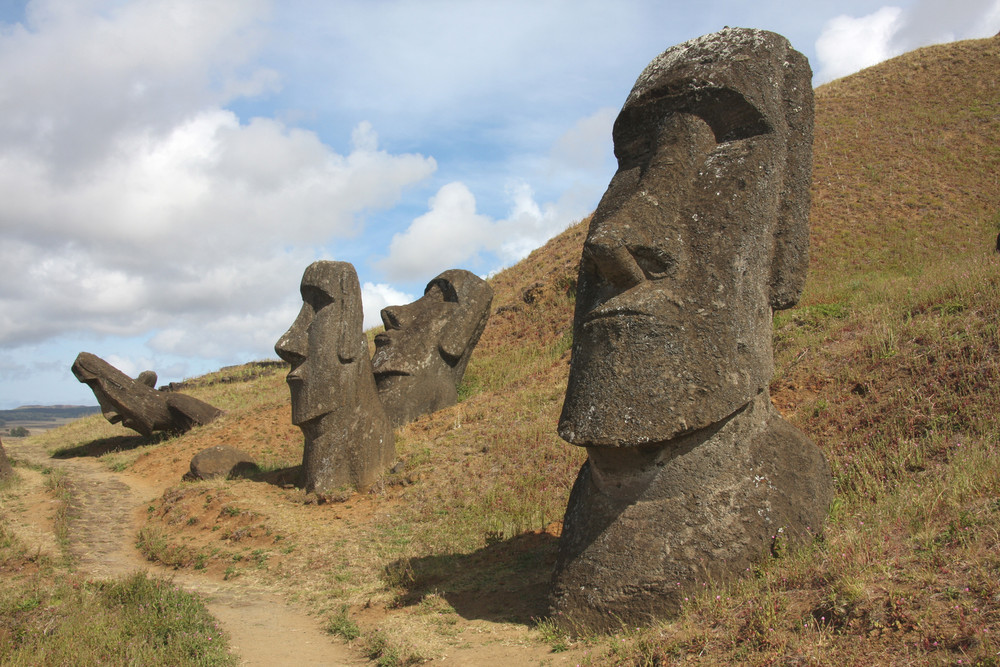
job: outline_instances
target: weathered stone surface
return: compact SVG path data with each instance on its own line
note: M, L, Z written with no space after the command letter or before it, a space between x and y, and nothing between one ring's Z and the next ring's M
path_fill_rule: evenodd
M155 388L158 377L154 371L150 370L145 370L138 375L136 379L139 382L151 388Z
M204 480L221 477L225 478L245 476L258 471L259 467L252 457L244 451L228 446L214 446L202 450L193 457L190 463L190 471L184 477L188 480Z
M380 312L386 330L375 337L376 352L372 360L380 398L395 427L405 424L422 415L457 403L457 391L472 353L489 319L493 290L485 281L465 270L447 270L428 283L423 297L407 305L387 307Z
M2 444L0 440L0 483L13 477L13 471L10 463Z
M223 412L209 404L187 395L158 391L148 384L150 371L144 372L140 377L143 381L132 379L102 359L90 353L81 352L72 366L72 371L79 381L88 385L94 393L101 407L104 417L111 423L121 423L147 437L156 431L186 432L195 426L210 423ZM155 372L151 380L155 385Z
M296 320L275 345L276 354L292 365L286 379L291 392L292 422L302 429L305 441L303 460L304 487L308 493L329 494L348 486L363 491L395 460L395 444L391 424L378 398L362 322L363 317L360 286L353 265L343 262L319 261L310 265L304 273L301 284L303 306Z
M772 408L766 387L774 371L771 344L772 310L793 306L801 291L806 271L813 106L809 63L779 35L761 30L728 29L667 49L642 72L613 127L619 167L592 219L582 257L577 290L571 369L558 432L564 439L589 451L571 495L554 578L553 611L567 628L597 630L644 622L677 609L677 600L709 576L716 580L742 572L747 563L764 555L778 535L799 541L820 530L833 491L828 465L819 450Z

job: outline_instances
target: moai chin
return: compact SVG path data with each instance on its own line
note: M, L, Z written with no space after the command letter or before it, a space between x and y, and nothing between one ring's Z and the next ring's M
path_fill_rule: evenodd
M487 323L494 291L485 281L468 271L455 269L443 272L429 282L422 297L407 305L387 307L380 312L386 330L375 337L376 350L373 360L376 385L386 411L395 426L401 426L424 414L430 413L457 403L457 391L472 353Z
M770 402L772 311L796 304L806 275L813 105L809 62L780 35L760 30L730 28L667 49L641 73L614 125L613 136L619 167L592 218L580 263L571 368L559 429L560 437L589 451L569 500L554 578L552 612L564 627L574 630L605 630L669 615L696 585L738 574L781 540L803 541L820 530L833 493L829 467L817 447L779 415Z
M156 375L153 371L144 371L134 380L101 358L87 352L80 352L70 369L80 382L89 386L100 404L103 416L112 424L119 423L147 437L158 431L185 432L196 426L212 422L223 412L203 401L187 395L173 392L162 392L155 389Z
M353 266L347 262L316 261L305 270L301 283L302 307L296 320L275 345L276 354L292 365L286 379L291 393L292 422L300 427L304 435L303 474L305 491L325 495L350 487L362 491L368 488L395 459L395 444L391 425L377 396L363 323L361 289Z

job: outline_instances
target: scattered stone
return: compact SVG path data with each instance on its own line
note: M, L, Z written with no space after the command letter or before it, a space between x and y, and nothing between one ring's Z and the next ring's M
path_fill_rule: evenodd
M393 474L397 474L401 472L405 469L405 464L402 460L393 465L389 472Z
M456 269L443 272L428 283L423 297L407 305L387 307L380 312L386 330L375 337L376 351L372 359L379 396L394 426L402 426L421 416L455 404L458 398L457 389L473 351L487 323L494 291L486 282L470 272Z
M544 289L544 284L541 282L536 282L522 291L522 301L526 304L533 304L540 296Z
M201 451L193 457L190 463L190 471L185 474L184 479L189 481L219 478L232 478L249 476L259 471L259 466L249 454L241 450L227 446L212 446Z
M820 451L773 408L767 389L773 372L772 311L795 305L806 273L813 108L811 72L806 59L777 34L752 29L727 29L666 50L641 73L614 125L613 138L620 166L592 218L579 269L570 375L558 432L562 438L589 451L569 498L554 576L552 616L571 631L599 631L645 623L678 610L682 599L703 582L731 578L768 553L779 539L801 544L820 531L833 493L830 469Z
M306 268L301 283L303 305L296 320L275 345L276 353L292 366L286 378L291 393L292 421L304 433L303 480L306 492L321 496L348 487L361 491L366 491L395 459L395 443L391 425L377 393L362 320L361 288L354 267L346 262L318 261Z
M186 432L195 426L207 424L216 419L223 412L209 404L187 395L158 391L147 383L152 373L152 381L155 385L155 374L148 370L140 376L141 381L132 379L110 364L93 354L81 351L72 366L72 371L79 381L88 385L94 393L101 407L103 415L110 423L121 423L147 437L157 431Z

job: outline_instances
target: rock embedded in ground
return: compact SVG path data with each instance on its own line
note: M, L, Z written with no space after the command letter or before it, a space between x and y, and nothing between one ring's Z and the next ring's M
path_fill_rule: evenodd
M706 583L738 575L751 563L788 544L808 541L820 531L832 494L832 479L823 454L773 408L767 390L773 367L772 310L793 306L801 291L806 272L813 107L809 63L779 35L762 30L727 29L665 50L640 75L615 123L613 135L619 167L592 218L580 263L570 375L558 430L562 438L589 451L569 498L553 581L552 616L568 630L590 632L649 622L677 611L681 599Z
M218 478L230 478L247 476L259 472L259 467L254 459L247 453L239 449L227 446L213 446L199 452L191 459L189 472L183 477L187 480L204 480Z

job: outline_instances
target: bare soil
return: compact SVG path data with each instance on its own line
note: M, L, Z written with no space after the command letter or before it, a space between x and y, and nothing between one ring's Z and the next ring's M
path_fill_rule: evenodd
M322 553L306 535L319 524L340 524L344 531L373 521L379 513L393 512L394 500L356 496L348 503L323 506L303 504L302 491L287 485L236 480L215 486L177 486L187 455L167 455L168 443L156 446L156 456L144 455L126 472L112 472L97 457L104 451L97 440L94 446L52 456L34 438L6 440L7 454L19 464L20 483L8 502L10 526L29 547L69 561L76 570L92 578L116 577L139 571L168 577L187 591L202 595L208 608L231 637L231 648L244 665L370 665L362 650L362 640L347 642L324 631L322 619L306 610L319 608L308 590L294 590L294 582L304 575L272 549L272 565L287 572L288 578L258 575L249 567L233 577L227 576L223 558L210 559L201 569L188 566L175 569L147 561L135 546L141 527L171 523L171 517L158 515L172 511L188 519L171 529L196 550L219 540L219 535L228 531L243 549L270 545L274 538L268 526L281 525L300 538L309 559L322 564L332 553ZM454 624L447 649L433 651L432 661L446 665L578 665L591 649L580 644L555 654L549 646L527 638L531 619L544 611L544 586L534 579L547 576L550 564L542 563L537 577L515 581L495 590L450 592L430 580L413 583L412 600L402 599L392 606L381 602L351 607L351 615L364 629L381 628L392 638L394 619L428 613L425 600L441 587L441 603L455 610L444 613ZM45 486L46 477L37 467L62 470L71 495L66 541L62 544L54 537L57 502ZM559 528L521 535L505 551L551 551ZM487 547L458 565L465 570L484 566L481 561L502 558L496 547ZM243 507L239 515L230 516L229 507Z
M161 496L165 488L133 475L110 472L94 457L52 458L30 439L10 439L4 443L10 456L20 462L63 470L71 493L66 549L74 568L90 577L103 578L129 574L138 570L169 577L186 590L203 595L208 608L230 635L232 650L240 656L242 665L359 665L367 662L358 652L337 641L320 628L318 620L280 597L237 580L228 581L165 568L146 561L135 548L135 538L150 500ZM32 548L59 558L65 554L54 536L54 517L56 502L44 486L44 474L22 466L17 469L22 481L10 504L13 510L9 519L17 535Z

